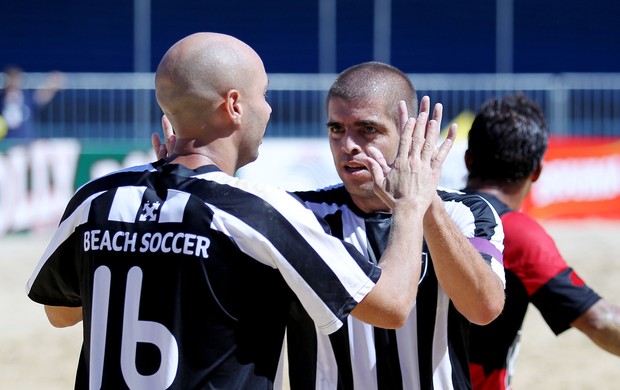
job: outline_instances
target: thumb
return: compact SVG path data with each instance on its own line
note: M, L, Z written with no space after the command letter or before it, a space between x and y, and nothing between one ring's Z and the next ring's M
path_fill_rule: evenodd
M360 161L369 171L373 179L373 188L376 195L391 209L393 208L394 200L390 194L385 190L386 181L386 177L389 173L391 169L388 165L382 153L377 149L371 146L368 150L369 156L361 156Z

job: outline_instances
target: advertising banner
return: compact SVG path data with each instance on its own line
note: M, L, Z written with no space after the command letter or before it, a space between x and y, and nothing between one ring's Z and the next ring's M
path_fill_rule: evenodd
M611 218L615 219L620 218L620 139L599 139L570 137L572 138L551 138L548 150L545 156L542 174L540 178L533 186L529 196L524 205L524 211L537 219Z
M67 203L77 188L91 179L121 168L153 161L154 155L148 142L141 148L134 145L90 145L75 139L42 139L26 144L13 146L0 152L0 236L8 233L47 229L57 225ZM546 155L541 178L534 184L523 210L537 219L620 218L620 140L584 138L552 138ZM260 149L260 156L256 161L239 170L237 176L276 185L286 190L307 190L325 187L340 182L333 163L327 140L314 138L302 139L288 139L266 138ZM462 188L465 172L462 164L463 142L457 142L448 161L444 164L447 186L455 189Z
M76 139L41 139L28 143L12 146L0 153L0 236L8 233L47 229L57 224L69 200L77 188L91 179L124 167L141 164L155 160L152 150L137 150L131 145L94 145L82 144Z

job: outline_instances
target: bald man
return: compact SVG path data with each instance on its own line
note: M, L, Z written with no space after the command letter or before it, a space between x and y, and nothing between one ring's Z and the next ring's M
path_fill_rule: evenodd
M404 101L398 106L401 140L393 168L388 167L377 148L355 156L355 162L372 172L376 193L393 212L390 238L378 265L366 260L352 245L326 234L323 224L299 200L279 189L234 178L235 170L256 159L271 109L265 99L268 81L262 61L250 47L231 36L198 32L179 41L166 52L156 72L156 91L159 104L177 132L174 150L169 157L147 165L129 168L92 181L80 188L70 201L53 238L27 284L28 297L44 305L51 324L58 327L70 326L83 320L84 339L75 388L193 389L197 388L272 389L290 304L298 300L320 330L328 335L339 329L349 314L377 326L396 329L405 323L416 296L422 255L422 227L424 216L434 198L442 165L455 137L454 127L443 145L436 146L442 111L436 109L431 120L428 106L415 119L409 118Z

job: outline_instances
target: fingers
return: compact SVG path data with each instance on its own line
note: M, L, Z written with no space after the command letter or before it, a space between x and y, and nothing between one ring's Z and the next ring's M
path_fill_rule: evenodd
M376 147L372 146L371 145L368 149L368 153L371 158L378 163L379 168L384 176L388 176L387 175L391 169L384 156Z
M161 121L165 141L165 145L160 150L158 154L158 158L163 158L169 156L173 153L176 142L176 135L174 134L174 130L172 125L166 115L163 115Z
M375 193L385 204L390 210L393 209L395 201L392 195L387 191L386 186L387 185L386 180L387 174L377 160L373 158L365 157L362 162L366 167L372 175L374 184L373 189Z
M368 156L358 156L359 160L368 170L373 178L375 194L391 209L393 208L395 200L387 191L385 187L386 183L386 178L391 169L382 153L376 147L368 147Z
M372 176L375 183L382 183L385 177L383 169L379 162L375 159L364 156L358 160L368 169Z
M430 112L430 97L428 96L423 96L420 102L419 113L426 112L428 115Z
M437 150L436 147L438 137L439 137L443 115L443 105L440 103L436 103L433 109L432 119L426 124L424 136L424 143L421 155L422 159L430 159L443 161L451 148L454 139L450 140L447 144L443 145L444 149ZM430 99L425 99L424 112L430 107ZM453 137L456 134L454 129ZM450 132L447 138L451 137Z
M157 133L153 133L151 138L153 151L157 159L165 158L167 154L166 145L162 143L160 137Z
M173 152L175 147L176 141L176 135L173 134L169 136L166 141L166 147L167 155L170 156Z
M413 131L412 139L411 144L411 156L424 156L423 150L425 147L425 141L428 123L428 111L421 111L418 116L415 123L415 127Z
M440 103L436 103L433 110L433 120L435 120L440 124L442 120L443 110L443 105Z
M438 135L440 131L438 123L436 120L430 120L426 125L424 132L424 137L421 142L422 146L420 156L423 161L428 161L432 159L436 154L436 144Z
M166 115L163 115L162 118L161 122L164 135L164 139L169 140L170 136L174 135L174 131L171 123L168 119Z
M157 159L165 158L173 153L176 141L176 137L171 123L165 115L163 115L161 121L164 137L165 143L163 143L160 137L157 133L153 133L151 139L152 143L152 147Z
M435 157L438 162L443 163L452 147L457 134L458 128L457 124L453 123L450 127L447 134L446 138L440 146L437 153L436 157Z
M401 100L398 104L398 109L400 138L398 151L394 165L397 166L401 166L408 157L410 153L410 149L412 141L413 122L413 118L408 116L408 110L405 101Z
M405 126L405 125L409 117L406 103L402 100L398 102L398 108L399 121L398 123L399 129L401 132L401 136Z
M401 136L398 154L395 162L395 166L401 166L411 155L420 156L428 160L433 157L435 150L435 146L437 131L442 115L442 104L436 104L433 113L433 120L428 121L430 113L430 97L424 96L421 100L419 113L416 119L407 116L407 108L404 101L399 101L399 120Z

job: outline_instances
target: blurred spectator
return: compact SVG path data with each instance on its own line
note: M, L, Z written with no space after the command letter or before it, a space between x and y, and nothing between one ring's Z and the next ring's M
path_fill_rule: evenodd
M23 72L21 68L14 66L10 66L4 69L4 79L3 88L0 92L0 139L7 138L25 140L30 140L36 136L34 125L36 111L50 102L64 82L64 75L57 71L52 72L45 80L43 84L36 89L23 89Z

